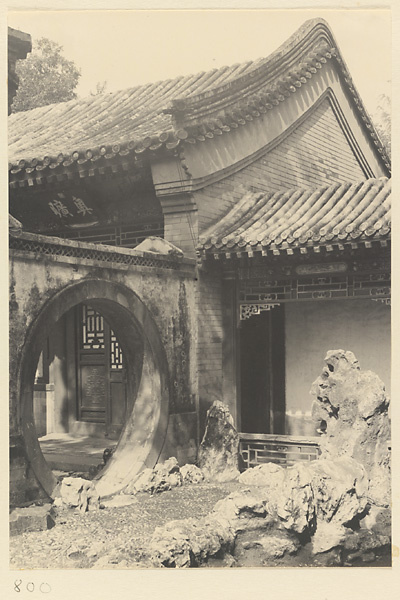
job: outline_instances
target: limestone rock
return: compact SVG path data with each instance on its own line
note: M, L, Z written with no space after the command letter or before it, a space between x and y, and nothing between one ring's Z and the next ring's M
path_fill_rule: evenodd
M66 506L72 508L77 508L82 512L99 508L100 504L99 496L93 482L82 478L66 477L62 481L59 487L57 498L55 500L54 504L57 506Z
M360 527L378 534L379 535L385 536L390 538L392 529L391 514L390 508L383 508L373 505L369 509L369 510L365 517L360 521Z
M210 557L215 555L222 550L230 550L233 542L234 537L228 526L211 517L209 518L197 519L193 518L180 521L171 521L164 526L155 530L149 545L149 552L154 566L159 566L179 568L186 568L192 566L197 566Z
M182 477L183 484L196 484L201 483L204 479L204 475L201 469L199 469L196 465L190 464L186 464L180 468L180 470Z
M377 375L369 371L362 371L353 353L340 350L328 351L325 361L326 365L321 375L313 384L311 393L314 397L312 412L313 418L319 422L321 430L326 432L321 438L321 458L334 459L344 456L351 457L365 467L369 480L369 496L371 501L387 507L390 501L390 456L388 448L388 442L390 438L390 427L388 413L389 400L384 385Z
M274 532L271 534L265 535L255 539L254 541L246 545L246 549L261 547L263 551L263 556L264 560L280 558L286 554L292 554L296 553L300 546L300 542L293 537L289 537L281 534L278 532Z
M266 496L268 512L277 518L286 529L294 531L297 533L302 533L309 528L314 518L314 510L313 493L311 485L311 475L308 466L298 463L292 467L273 473L276 479L275 483L266 488L267 493Z
M346 537L346 528L338 522L328 522L322 520L318 522L317 528L312 538L312 550L314 554L326 552L343 544Z
M367 507L368 478L364 466L350 458L345 456L335 460L320 459L312 463L309 468L311 472L311 482L318 526L317 532L321 522L332 523L338 526L349 524L356 518L361 518Z
M212 557L231 552L237 534L245 531L260 530L265 530L272 526L273 520L268 514L259 494L255 494L248 489L241 492L236 492L219 501L209 515L200 519L191 518L180 521L171 521L155 531L150 543L149 552L154 566L162 566L182 568L200 565Z
M234 426L232 417L227 406L219 401L215 401L208 411L207 415L206 430L199 449L198 458L198 463L207 480L222 482L233 480L239 476L238 464L239 458L239 436Z
M143 252L159 254L168 255L172 255L178 257L183 257L183 251L177 247L167 240L159 237L153 236L149 236L134 249Z
M239 482L246 485L267 486L270 488L279 488L283 482L285 471L282 467L274 463L266 463L247 469L239 475Z
M315 557L311 566L326 567L334 567L343 566L342 554L342 550L341 546L336 546L330 550L320 553L316 553Z
M389 546L391 541L390 535L382 535L373 531L364 528L354 531L347 531L347 533L344 545L345 550L352 551L352 552L357 551L360 553L368 552L374 550L378 550L385 546Z
M182 477L176 457L171 457L163 463L158 464L152 469L146 469L140 473L136 479L125 488L124 493L127 494L135 494L139 492L147 492L151 494L159 493L182 485Z
M264 495L259 491L247 490L234 492L217 502L211 514L211 515L228 522L230 527L236 534L247 530L260 529L269 527L271 523L266 506L266 502L263 501Z
M228 568L232 568L236 566L237 564L237 562L235 558L231 554L227 553L224 556L223 563L223 567Z

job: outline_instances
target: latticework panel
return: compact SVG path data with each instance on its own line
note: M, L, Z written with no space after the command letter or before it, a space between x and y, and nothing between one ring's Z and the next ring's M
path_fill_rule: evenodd
M318 442L314 440L295 438L291 436L282 436L263 434L252 434L240 433L240 453L244 464L246 468L254 467L260 464L272 462L284 466L289 466L299 461L311 461L317 459L320 453Z

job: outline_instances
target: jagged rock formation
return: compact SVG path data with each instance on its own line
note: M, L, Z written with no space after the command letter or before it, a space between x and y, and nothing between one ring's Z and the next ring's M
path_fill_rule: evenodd
M151 494L159 493L182 485L182 477L177 459L173 457L171 457L163 463L158 464L152 469L148 468L142 471L137 478L132 481L124 490L124 494L135 494L139 492L148 492Z
M171 255L182 258L184 253L177 247L167 240L159 237L154 236L150 236L140 243L135 249L137 251L152 253L158 254Z
M100 507L100 499L93 482L79 477L67 477L62 480L60 485L54 502L54 506L59 507L64 507L76 508L83 512L90 510L97 509Z
M150 544L150 560L154 566L182 567L197 566L213 557L229 554L235 545L235 554L256 548L260 550L265 564L278 558L295 554L308 544L311 556L321 557L320 565L338 565L356 560L375 561L375 554L390 547L390 515L387 507L390 499L389 445L390 429L387 409L389 403L383 383L374 373L361 371L358 362L352 353L338 350L327 353L325 370L312 386L314 418L319 420L323 435L321 439L321 457L310 463L300 462L286 469L274 464L264 464L247 470L239 476L238 482L251 487L234 493L217 503L213 511L206 518L172 522L156 530ZM227 472L233 474L237 468L237 434L226 406L216 401L209 411L206 431L199 454L200 464L209 478L225 477Z
M252 481L250 489L234 492L216 504L213 511L205 518L170 522L165 527L157 529L150 543L150 553L154 566L180 567L197 566L211 557L230 551L233 543L240 548L240 536L254 532L254 539L250 542L246 539L247 548L261 546L266 560L295 553L301 544L301 540L313 540L312 550L315 554L328 551L346 540L346 525L360 521L364 515L367 504L365 493L368 482L364 468L347 456L333 461L320 460L307 464L300 463L286 469L276 465L265 465L251 469L241 475L241 483ZM269 470L269 477L267 483L265 477Z
M215 401L208 411L205 433L199 449L198 458L198 463L206 478L212 481L222 482L236 479L239 475L238 465L239 451L239 437L233 423L233 419L227 406L223 403L219 401Z
M353 353L340 350L329 351L325 359L326 364L321 375L313 384L311 393L314 397L312 408L313 418L318 421L325 432L321 437L321 458L331 460L345 456L350 457L364 466L369 480L368 494L371 500L378 505L389 506L390 500L390 457L388 447L390 436L390 426L388 414L389 399L385 391L385 386L376 374L370 371L362 371L356 358Z
M202 470L195 465L191 464L187 464L180 468L180 470L182 477L183 484L197 484L202 482L205 478Z
M176 457L171 457L163 463L159 463L152 469L148 468L143 470L123 491L122 495L136 494L140 492L146 492L152 494L160 493L182 485L193 484L198 484L205 480L204 472L195 465L189 464L179 467Z

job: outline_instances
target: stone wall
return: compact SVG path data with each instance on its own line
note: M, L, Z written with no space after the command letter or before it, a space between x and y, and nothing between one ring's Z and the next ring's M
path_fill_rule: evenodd
M222 321L223 317L222 298L222 290L223 282L218 267L200 271L199 282L199 287L197 295L198 315L198 362L199 396L200 436L204 433L204 429L206 413L215 400L223 401L222 386L223 369L222 371L223 353L222 345L224 334Z
M32 412L33 380L46 329L52 325L75 304L91 299L104 304L104 314L121 341L125 335L125 345L129 345L129 327L141 327L149 345L154 348L153 368L160 372L161 392L168 387L167 414L163 417L164 408L152 399L155 427L152 434L158 439L156 461L161 451L180 456L183 462L193 459L197 445L197 415L195 347L196 333L194 275L194 262L187 259L166 260L134 251L112 249L69 241L64 242L31 234L21 234L28 238L26 246L34 247L35 240L50 245L54 244L54 254L50 256L29 250L10 250L10 424L11 446L11 501L13 505L31 501L43 494L46 484L39 483L34 461L41 461L29 440L37 435L26 422L26 415ZM96 248L102 253L112 252L115 261L107 262L93 258L78 258L72 255L80 252L87 248L87 256L95 256ZM125 260L130 254L138 256L141 265L116 264L116 259ZM64 252L71 256L56 256ZM151 394L151 389L142 392Z

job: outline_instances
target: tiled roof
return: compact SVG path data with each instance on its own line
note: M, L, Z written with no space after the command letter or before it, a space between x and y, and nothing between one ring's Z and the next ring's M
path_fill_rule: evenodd
M233 78L237 72L244 72L253 67L254 63L249 62L243 65L221 68L217 70L136 87L118 92L99 95L38 108L28 111L11 115L9 119L9 155L11 163L22 158L34 157L39 160L46 156L55 157L62 151L64 155L91 149L100 151L100 147L127 144L128 149L156 146L163 142L177 142L172 133L172 116L163 112L173 98L189 95L200 90L205 90ZM114 152L120 151L114 147Z
M362 244L369 247L373 241L383 241L390 236L391 226L390 216L391 180L386 178L370 179L357 183L336 184L313 188L295 188L268 193L260 193L248 192L220 221L209 228L200 236L199 250L203 253L234 255L241 252L250 253L258 251L274 254L284 253L293 254L296 249L317 248L324 246L330 251L335 244L341 248L346 244Z
M27 176L33 183L36 177L39 184L46 173L57 175L75 162L80 176L91 175L107 160L165 148L172 151L184 140L189 143L196 143L225 133L259 117L268 110L272 110L308 81L330 60L335 60L371 137L389 169L389 160L356 91L344 62L335 46L335 40L325 21L317 19L308 21L275 52L267 58L166 81L149 84L125 90L38 108L30 111L13 114L9 118L9 166L14 180Z

